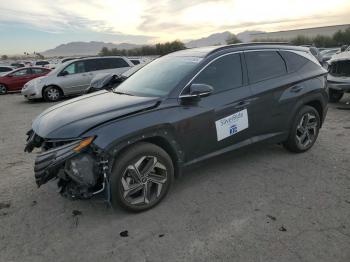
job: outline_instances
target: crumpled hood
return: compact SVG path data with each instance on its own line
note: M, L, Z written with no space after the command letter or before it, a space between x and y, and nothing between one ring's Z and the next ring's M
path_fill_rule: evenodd
M100 124L123 116L129 114L155 106L159 100L159 98L153 97L143 97L124 95L106 91L101 91L73 99L72 99L49 108L39 115L33 122L32 127L33 131L41 137L53 139L65 139L77 137L89 129Z

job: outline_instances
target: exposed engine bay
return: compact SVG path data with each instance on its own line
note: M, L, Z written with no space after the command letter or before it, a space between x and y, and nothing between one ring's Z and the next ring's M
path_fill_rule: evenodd
M108 201L109 195L107 188L109 188L107 179L108 167L108 161L102 151L91 144L93 138L74 140L66 140L60 141L50 140L46 140L37 135L32 130L27 133L28 137L25 151L30 152L37 148L41 149L36 158L34 167L36 183L39 187L51 180L57 180L57 184L60 194L68 198L75 199L88 199L95 195L104 191Z

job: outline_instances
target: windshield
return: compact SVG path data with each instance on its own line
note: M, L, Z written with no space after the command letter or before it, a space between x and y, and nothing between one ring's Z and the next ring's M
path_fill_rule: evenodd
M133 95L144 96L165 96L169 94L181 80L195 68L201 60L201 58L195 57L185 57L166 56L159 58L148 64L133 74L115 89L114 91Z

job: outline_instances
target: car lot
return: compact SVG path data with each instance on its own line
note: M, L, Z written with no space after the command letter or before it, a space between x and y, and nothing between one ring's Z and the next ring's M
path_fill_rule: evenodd
M35 155L24 154L25 133L30 127L31 120L43 110L53 104L38 102L26 102L20 94L0 96L0 261L74 261L78 255L80 261L291 261L350 261L350 255L350 114L349 110L340 110L350 98L348 94L337 104L331 104L325 124L314 147L307 153L297 155L288 152L278 145L258 145L221 156L188 170L182 178L177 180L168 197L156 208L140 214L132 214L119 210L112 210L98 200L72 202L61 197L50 187L36 188L32 167ZM129 231L127 238L119 235L125 230Z

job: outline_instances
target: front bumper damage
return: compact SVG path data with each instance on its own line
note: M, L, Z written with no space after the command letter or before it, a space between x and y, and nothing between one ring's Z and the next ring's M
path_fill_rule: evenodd
M51 180L57 180L57 184L59 188L59 192L64 196L73 199L87 199L98 194L104 194L106 200L109 202L109 171L110 173L108 155L103 151L92 144L80 151L75 150L81 143L83 139L61 141L53 140L46 140L40 137L32 131L27 132L28 137L25 149L26 152L31 152L35 148L41 148L42 151L36 157L34 166L35 178L36 183L39 187Z

